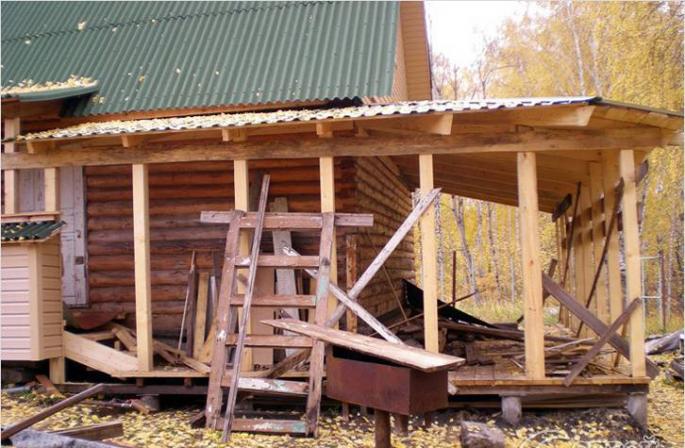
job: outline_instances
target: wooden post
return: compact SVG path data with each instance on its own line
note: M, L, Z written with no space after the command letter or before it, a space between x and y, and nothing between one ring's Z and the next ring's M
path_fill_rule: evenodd
M357 237L353 234L346 234L346 288L348 291L355 285L357 278ZM356 333L358 325L357 315L349 309L346 312L346 331Z
M522 277L524 305L524 337L526 368L526 373L529 379L544 379L545 375L544 340L543 303L543 294L541 276L541 266L539 258L538 205L536 162L536 155L532 152L517 153L518 183L518 195L520 222L520 233L522 264Z
M582 217L579 230L579 235L582 235L581 241L580 254L583 257L581 265L583 270L583 291L576 298L584 304L590 291L593 278L595 273L593 255L592 232L593 223L591 213L591 198L589 186L582 185L581 188L579 213ZM589 333L589 329L585 326L581 335L588 337ZM595 308L596 302L593 303L590 309L596 315Z
M51 382L55 384L63 384L66 382L65 375L65 357L57 357L55 358L49 358L49 377Z
M134 251L135 281L136 327L138 368L142 371L151 371L153 367L153 349L152 326L151 299L150 252L149 217L148 176L148 166L144 164L133 164L132 169L133 202Z
M619 261L619 232L615 228L609 238L607 254L607 269L608 299L610 319L613 322L619 317L623 310L623 299ZM619 180L618 151L602 151L602 171L604 195L604 208L607 212L614 209L616 199L615 188L615 184ZM605 219L605 234L608 233L608 228L609 222Z
M44 197L45 211L54 212L59 212L60 208L59 198L60 200L59 177L59 168L46 168L44 171Z
M321 210L323 213L330 212L335 213L335 200L334 161L333 157L322 157L319 159L320 173L320 186ZM337 284L337 254L336 233L334 227L333 232L333 242L331 255L330 278L330 283ZM334 312L337 306L337 301L333 295L329 293L328 300L328 309L327 316L330 317ZM329 138L328 134L320 133L320 137Z
M3 170L4 180L4 213L8 214L19 213L18 171L15 170ZM4 138L8 140L13 138L20 134L20 118L10 118L4 120ZM8 141L4 143L4 152L11 153L15 152L15 145L14 141Z
M622 202L622 214L624 249L626 273L626 296L629 301L641 296L641 289L640 248L638 228L636 179L635 172L634 155L632 150L620 150L619 165L620 173L624 181L624 190ZM631 316L629 323L630 362L633 377L644 377L646 373L646 363L645 356L643 308L641 305Z
M597 316L604 323L609 324L610 320L607 290L607 280L606 269L597 265L601 259L605 241L604 232L604 222L611 212L611 208L603 215L601 204L601 199L603 187L602 180L602 168L600 163L590 163L590 192L592 208L592 237L594 257L595 262L594 265L595 269L602 269L598 281L593 302L597 311ZM584 300L589 299L585 295Z
M247 160L234 160L234 209L249 212L249 172ZM239 254L244 257L249 256L250 250L250 243L248 235L244 232L241 232L239 238ZM241 363L242 371L248 371L252 370L252 350L248 349L243 351ZM242 282L237 282L236 290L240 294L245 293L245 287ZM246 331L249 335L251 331L251 322L248 321ZM242 309L238 312L238 320L241 321ZM243 141L242 136L239 141Z
M437 310L437 304L438 296L435 221L435 208L432 204L421 217L419 222L421 239L422 267L422 286L424 293L423 305L424 309L424 331L425 349L435 353L439 352L439 344ZM429 154L419 155L420 192L422 196L426 195L434 189L433 172L433 156Z
M376 409L374 410L375 430L375 448L392 448L391 439L390 414L386 411Z

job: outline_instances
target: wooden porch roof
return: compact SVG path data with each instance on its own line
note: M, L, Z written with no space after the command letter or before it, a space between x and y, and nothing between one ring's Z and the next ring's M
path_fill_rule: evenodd
M654 146L682 145L683 114L606 101L596 97L556 97L473 101L426 101L340 108L197 116L166 119L90 123L67 128L21 136L16 140L20 152L2 155L3 169L41 168L74 165L100 165L248 159L305 158L327 156L387 156L411 186L418 187L418 154L434 154L434 183L448 193L512 205L517 205L516 151L536 151L540 209L549 212L568 194L575 191L577 183L589 180L590 164L601 162L602 150L634 149L638 164Z

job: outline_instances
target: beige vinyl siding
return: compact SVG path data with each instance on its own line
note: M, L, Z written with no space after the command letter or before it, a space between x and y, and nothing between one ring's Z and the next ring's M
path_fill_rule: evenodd
M1 286L2 292L1 310L2 360L32 360L35 356L32 346L31 310L30 306L32 293L31 288L29 263L31 250L26 245L4 244L2 248L2 279Z
M61 356L63 348L62 333L63 318L61 294L61 275L58 237L54 237L45 242L27 243L5 243L2 248L2 294L1 311L2 359L7 361L16 360L31 361Z

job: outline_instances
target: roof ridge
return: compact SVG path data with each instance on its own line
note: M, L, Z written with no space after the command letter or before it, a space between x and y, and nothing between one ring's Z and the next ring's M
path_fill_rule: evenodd
M257 11L262 11L288 8L294 6L304 6L318 4L330 3L330 1L322 0L309 0L305 1L283 1L273 4L276 2L259 2L257 6L246 7L221 11L207 12L200 12L188 14L177 14L169 15L158 18L153 17L149 18L117 22L110 22L103 24L86 27L84 29L74 28L55 30L19 35L5 39L1 39L0 42L7 43L23 40L39 38L51 36L63 35L115 28L159 22L160 23L183 19L189 19L201 17L213 17ZM229 6L231 2L225 2Z

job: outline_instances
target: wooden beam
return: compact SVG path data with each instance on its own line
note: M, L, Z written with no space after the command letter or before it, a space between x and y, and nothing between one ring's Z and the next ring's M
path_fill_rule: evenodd
M2 431L1 440L6 440L21 431L37 423L66 408L76 404L92 396L103 392L106 387L102 384L98 384L78 394L63 400L49 407L42 410L38 413L17 422Z
M49 376L51 381L56 384L62 384L66 382L65 373L65 359L62 355L61 357L49 358Z
M187 143L146 145L134 151L118 146L105 146L98 148L74 148L67 151L58 148L41 154L11 153L2 155L3 170L68 166L85 166L202 161L243 160L291 158L358 156L381 156L429 154L458 154L503 152L592 151L629 147L650 150L662 144L662 135L659 128L631 128L627 129L593 130L532 130L496 134L456 134L448 136L418 135L371 137L338 136L331 140L321 139L292 138L254 141L209 144Z
M335 184L334 175L335 169L333 157L319 157L321 210L324 213L335 213ZM334 226L333 231L333 237L332 252L330 256L330 260L331 264L329 273L330 283L337 286L337 255L336 232ZM337 302L333 295L329 293L328 300L327 316L330 317L336 310ZM320 130L317 124L317 132L321 138L327 139L332 137L332 132L325 129Z
M437 308L438 295L437 250L435 234L435 208L432 203L421 216L419 222L421 239L422 273L422 287L424 291L424 342L426 350L437 353L439 350ZM429 195L434 189L433 175L433 155L419 155L420 192L422 196ZM436 199L439 200L439 194Z
M605 234L609 235L607 251L607 275L609 312L611 321L615 321L621 314L623 310L623 297L621 279L620 263L619 230L609 233L609 222L605 219ZM619 180L618 151L609 151L603 153L602 162L602 172L604 196L604 207L605 211L612 210L615 208L616 198L616 193L614 187L615 183Z
M195 317L193 344L193 357L197 359L201 354L205 339L206 325L209 285L209 272L200 272L199 276L197 292L197 299L196 316L190 316L191 318Z
M4 214L14 214L19 212L19 201L18 178L18 173L14 170L3 170L4 180ZM16 144L14 140L20 133L20 118L6 118L4 121L4 139L7 140L3 143L4 147L3 159L2 163L4 166L4 158L10 154L15 153L16 149Z
M59 168L46 168L44 171L44 207L46 212L58 212L60 209L60 189Z
M593 288L596 296L595 303L596 314L604 323L609 324L610 320L608 298L608 284L606 270L603 269L604 262L605 230L603 222L609 218L608 214L612 212L612 209L607 209L605 214L602 209L603 184L602 173L602 168L600 163L591 162L589 165L590 179L590 191L592 210L592 227L591 231L594 257L595 262L594 267L597 274L598 278L593 280L590 293L592 293Z
M538 214L536 163L536 154L528 152L518 154L520 236L524 309L524 319L526 375L531 379L543 379L545 374L543 304L543 293L540 275L541 268L539 251Z
M322 225L322 217L321 213L315 213L291 212L287 213L275 212L267 212L265 216L264 230L310 230L321 229ZM373 227L373 214L369 214L335 213L335 227ZM234 215L232 211L202 211L200 221L204 224L230 224ZM256 220L256 213L249 211L241 220L241 228L254 228Z
M136 314L137 352L139 371L152 371L153 365L152 308L151 289L150 256L149 209L148 182L148 166L143 164L135 164L132 168L133 202L134 252Z
M622 214L625 268L626 268L626 297L641 297L641 283L640 248L637 209L637 186L635 176L634 154L632 150L621 150L619 156L619 169L624 182L624 189L622 201ZM645 376L645 368L644 323L642 306L638 308L632 315L629 324L629 331L631 370L634 377Z

